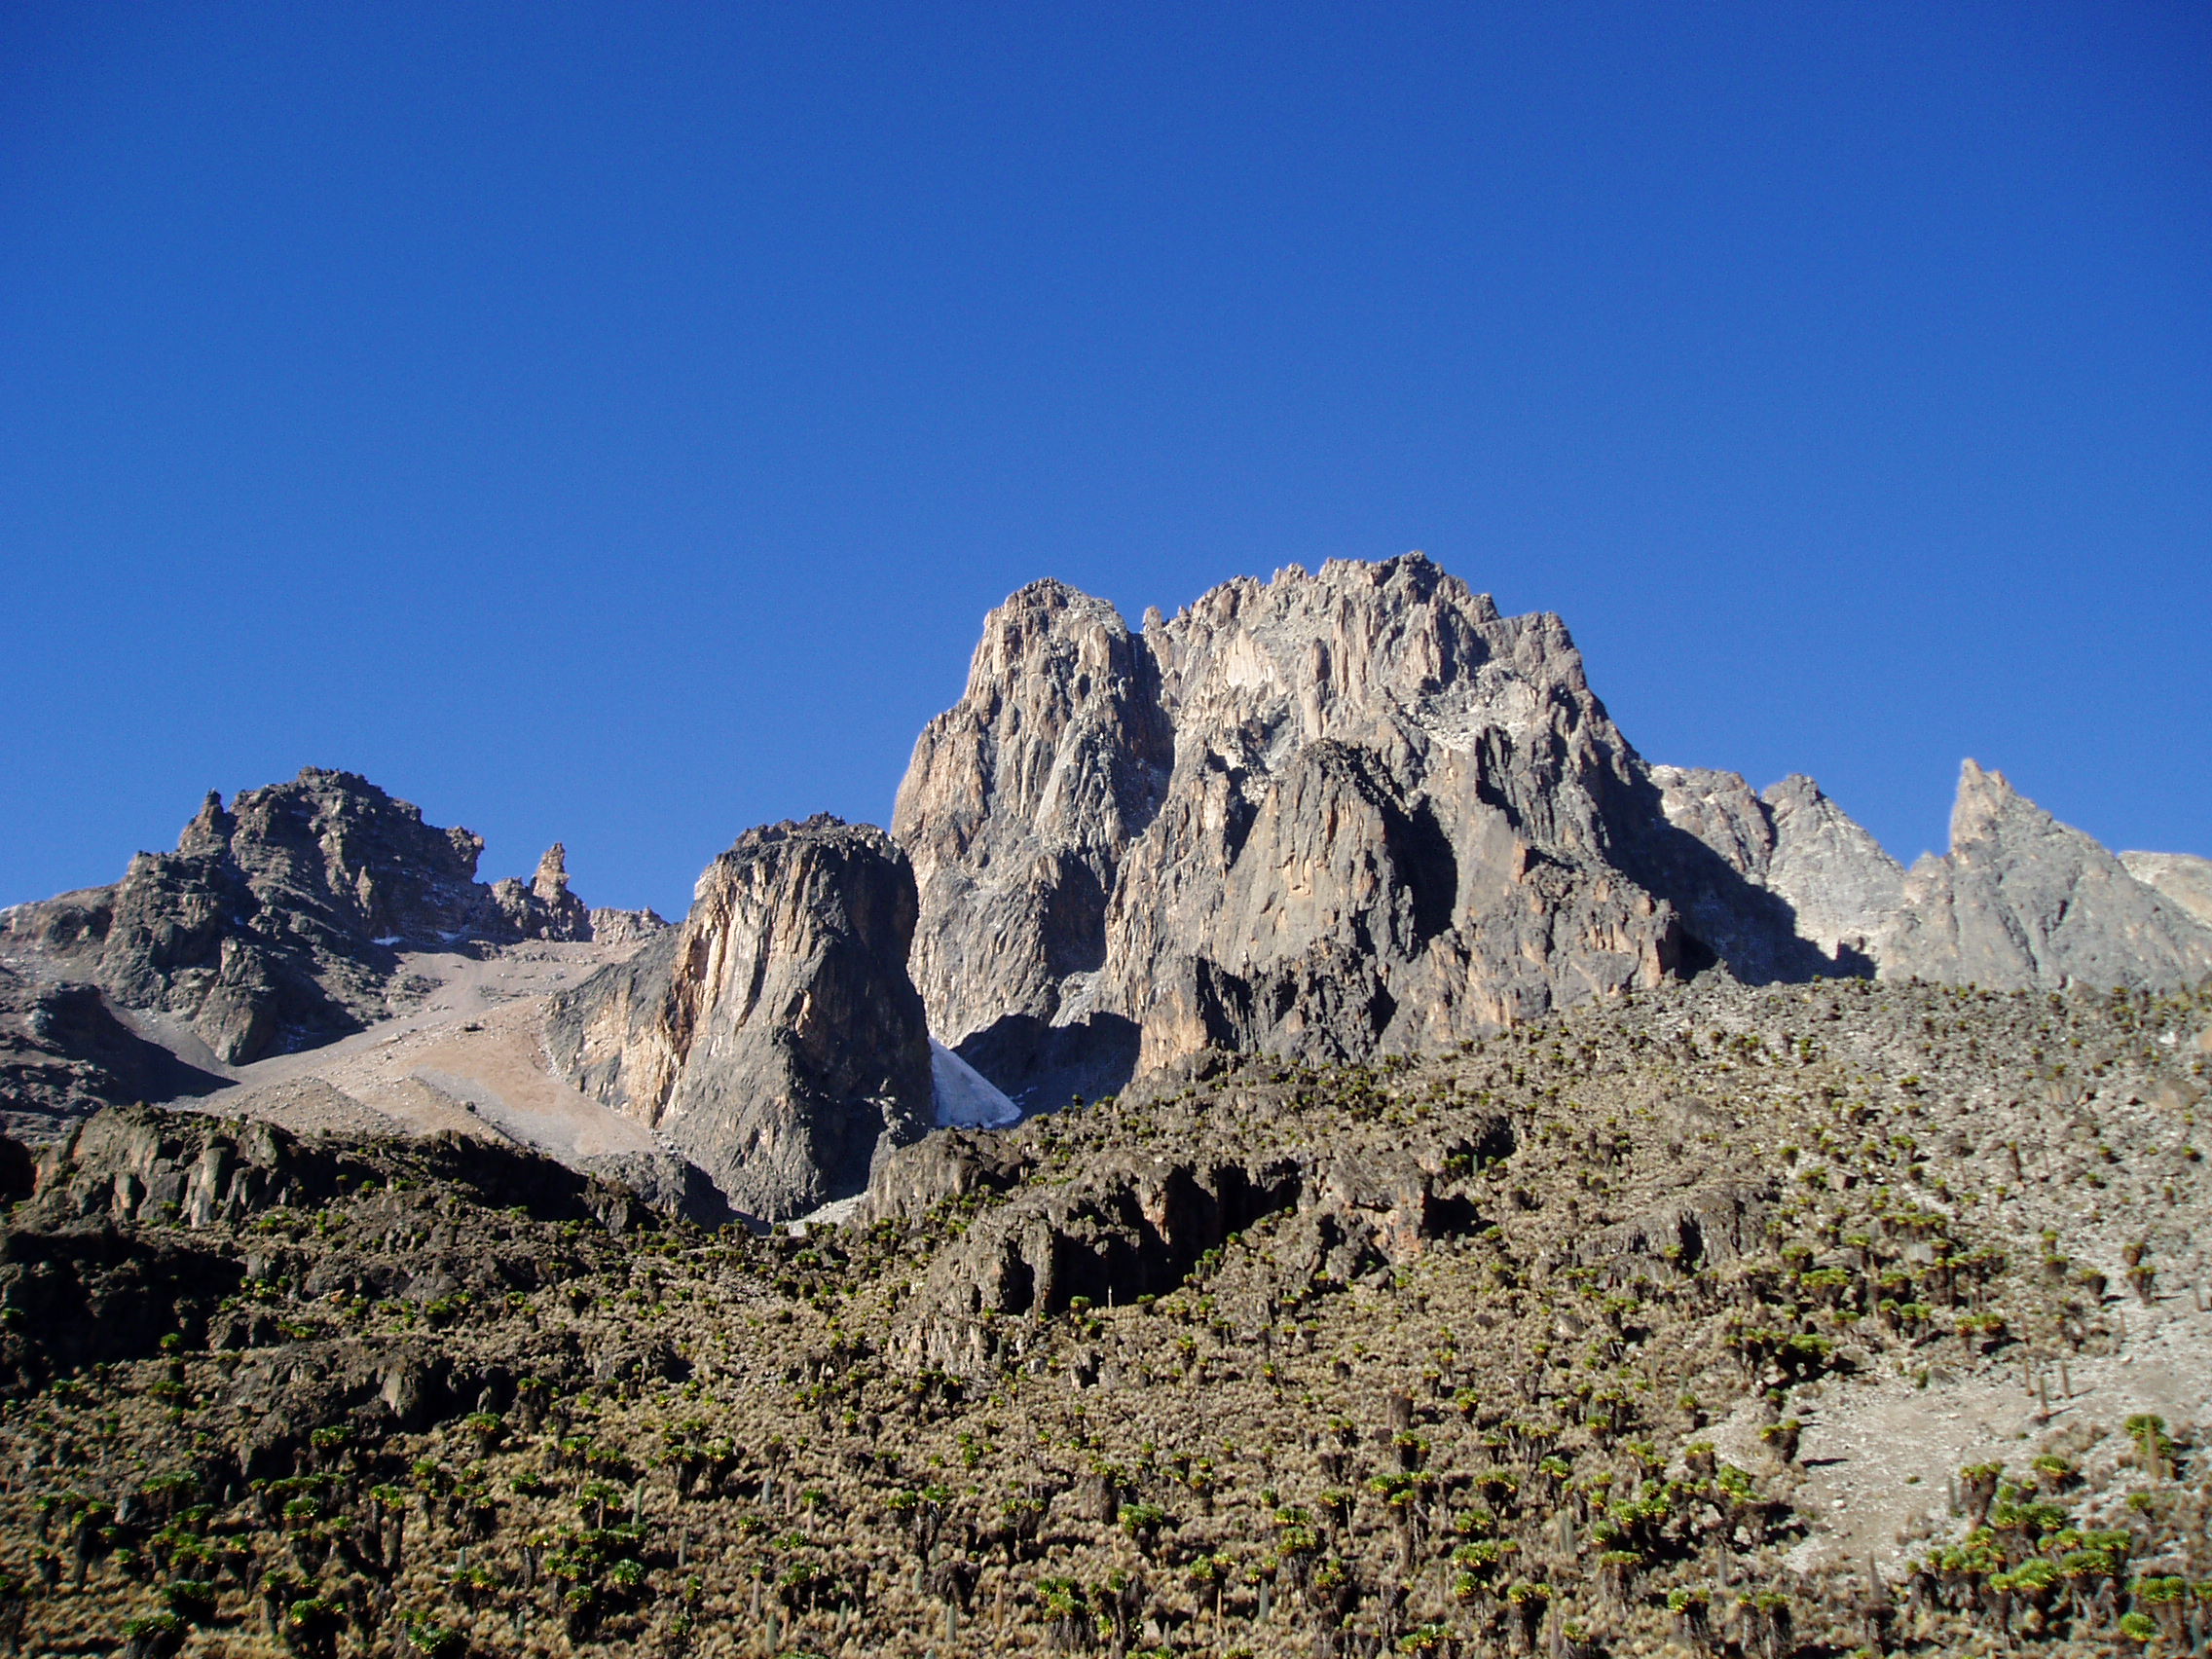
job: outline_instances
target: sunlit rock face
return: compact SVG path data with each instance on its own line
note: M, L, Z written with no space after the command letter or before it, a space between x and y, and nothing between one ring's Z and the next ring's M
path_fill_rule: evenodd
M932 1124L932 1062L923 1006L905 972L917 913L912 876L905 857L881 830L821 817L749 830L701 876L686 921L653 938L636 954L551 1000L546 1019L554 1064L587 1092L638 1118L711 1178L734 1208L766 1220L794 1216L861 1190L880 1147L914 1138Z
M1908 872L1899 907L1877 945L1883 976L2002 988L2060 988L2071 985L2162 988L2196 983L2212 974L2212 931L2183 901L2131 874L2128 866L2088 835L2059 822L2011 788L2007 778L1969 759L1962 768L1947 857L1925 857Z
M1111 607L1053 581L1026 587L988 617L963 700L925 730L900 793L893 830L915 864L922 905L913 971L939 1036L1028 1107L1057 1103L1210 1046L1328 1059L1432 1047L1567 1003L1644 986L1724 960L1746 978L1801 977L1859 965L1798 931L1789 902L1753 873L1669 818L1660 788L1588 685L1579 652L1556 616L1510 616L1420 555L1234 580L1134 634Z

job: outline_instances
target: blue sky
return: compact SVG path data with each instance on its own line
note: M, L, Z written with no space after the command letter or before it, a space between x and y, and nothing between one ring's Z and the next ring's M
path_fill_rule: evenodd
M558 836L587 899L682 910L697 869L750 823L823 809L882 821L916 731L958 693L982 611L1039 574L1169 610L1230 574L1421 548L1507 607L1565 614L1615 717L1646 756L1773 777L1808 770L1902 857L1941 843L1957 761L1969 753L2110 843L2212 853L2212 14L2199 4L1508 5L116 5L19 1L0 20L0 903L115 877L134 847L168 845L201 795L343 765L490 837L486 875L522 871Z

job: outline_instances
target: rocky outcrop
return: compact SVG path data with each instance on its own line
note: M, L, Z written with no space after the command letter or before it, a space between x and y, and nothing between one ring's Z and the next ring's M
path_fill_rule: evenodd
M533 879L528 885L509 877L494 884L491 890L492 907L516 937L556 940L578 940L594 939L593 914L569 888L564 845L557 842L544 854Z
M1035 1320L1077 1305L1124 1306L1176 1289L1207 1251L1270 1217L1288 1216L1297 1235L1276 1253L1288 1266L1282 1291L1295 1298L1319 1279L1344 1284L1411 1261L1437 1238L1472 1232L1484 1225L1463 1188L1465 1171L1512 1151L1512 1124L1501 1115L1468 1133L1413 1137L1407 1144L1347 1151L1168 1160L1136 1153L1098 1161L1070 1182L1023 1185L1028 1166L967 1136L942 1134L887 1158L870 1186L864 1220L915 1219L939 1203L1012 1195L981 1209L956 1242L939 1255L893 1335L893 1352L906 1363L975 1374L1035 1336Z
M467 1371L455 1333L392 1345L286 1329L263 1303L234 1294L247 1281L286 1285L320 1308L359 1301L484 1305L559 1280L574 1268L515 1222L595 1223L616 1234L651 1224L631 1194L523 1151L460 1136L347 1144L300 1139L274 1125L143 1106L98 1112L31 1162L19 1144L0 1137L0 1198L14 1200L0 1234L0 1393L15 1394L80 1366L145 1357L175 1344L238 1351L227 1383L261 1430L240 1435L240 1456L285 1468L310 1429L373 1404L411 1428L467 1407L488 1383L531 1374L535 1357L509 1348L500 1369ZM273 1211L300 1213L381 1192L384 1223L350 1234L343 1251L304 1250L290 1229L252 1225ZM559 1358L540 1374L561 1375Z
M650 908L627 909L608 907L593 907L588 914L590 940L603 944L621 945L642 943L667 929L670 924Z
M2073 985L2164 988L2196 984L2212 973L2212 929L2130 871L2093 838L2061 823L2014 791L2003 775L1967 760L1962 769L1947 857L1923 857L1907 874L1900 906L1876 946L1884 977L2009 988L2060 988Z
M905 857L882 830L820 816L749 831L703 874L685 923L551 1002L547 1017L548 1047L559 1069L589 1093L638 1118L708 1174L737 1209L767 1220L793 1216L862 1189L879 1146L912 1138L928 1126L931 1105L931 1060L924 1010L905 970L917 913L913 878Z
M95 1218L115 1223L162 1221L189 1229L236 1225L276 1207L313 1209L350 1187L395 1177L451 1182L491 1207L522 1209L546 1220L595 1220L618 1233L642 1219L631 1193L618 1185L591 1179L531 1151L446 1133L417 1141L342 1142L331 1138L303 1139L273 1124L140 1105L98 1112L39 1155L33 1210L46 1224Z
M467 830L427 826L419 809L351 773L308 768L290 783L240 793L228 807L211 793L170 853L139 853L121 883L9 909L0 923L0 947L34 958L50 977L90 979L121 1007L171 1017L190 1027L219 1061L236 1065L326 1043L389 1014L386 993L403 949L448 949L470 940L589 937L588 913L568 889L560 847L552 849L530 889L511 881L490 890L474 880L483 840Z
M1003 1137L957 1127L926 1136L919 1141L891 1151L877 1161L854 1223L864 1227L887 1221L909 1225L920 1222L936 1205L977 1195L1000 1195L1019 1184L1036 1164Z
M1051 581L1021 590L987 620L964 698L924 732L900 793L893 830L915 863L923 903L914 969L940 1038L1028 1107L1098 1090L1210 1045L1327 1059L1433 1047L1566 1003L1658 982L1723 959L1747 978L1797 977L1853 967L1797 933L1788 903L1663 811L1662 791L1588 687L1579 654L1556 616L1511 617L1420 556L1232 581L1133 636L1111 607Z
M117 1017L96 986L88 983L39 981L0 964L0 1128L32 1142L50 1141L72 1122L107 1105L208 1093L228 1081L184 1063L166 1049L140 1036Z

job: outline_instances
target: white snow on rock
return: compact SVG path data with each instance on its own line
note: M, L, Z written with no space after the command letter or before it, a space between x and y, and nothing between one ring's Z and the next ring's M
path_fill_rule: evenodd
M954 1052L933 1038L931 1042L935 1124L941 1127L1005 1127L1021 1121L1021 1111L1010 1098Z

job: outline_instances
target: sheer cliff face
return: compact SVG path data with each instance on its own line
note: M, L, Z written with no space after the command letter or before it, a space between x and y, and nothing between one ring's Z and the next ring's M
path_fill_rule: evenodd
M764 1219L792 1217L862 1189L880 1142L911 1139L930 1123L930 1056L924 1008L904 970L917 917L914 886L906 859L882 830L824 817L750 830L703 874L685 923L552 1001L547 1042L558 1068L586 1090L640 1119L710 1176L735 1208Z
M2060 988L2071 984L2162 988L2197 982L2212 973L2212 931L2185 906L2130 873L2118 857L2017 793L2004 777L1970 760L1964 764L1952 819L1949 856L1922 858L1906 876L1901 904L1877 944L1884 976L1997 987Z
M1162 710L1154 657L1110 605L1048 580L1025 588L990 614L963 700L923 731L898 797L892 830L912 861L923 915L961 922L924 928L916 937L910 971L943 1036L954 1042L1009 1018L1055 1016L1067 979L1103 965L1105 906L1125 850L1157 813L1173 759L1173 732Z
M1705 847L1665 822L1640 762L1588 687L1579 655L1554 616L1502 617L1492 603L1419 556L1229 582L1135 638L1109 607L1051 582L1024 590L989 618L964 699L923 734L894 822L922 880L915 972L940 1037L1033 1106L1087 1079L1094 1088L1213 1044L1329 1058L1429 1046L1585 996L1654 983L1699 956L1673 903L1636 871L1706 879L1728 899L1746 885Z

